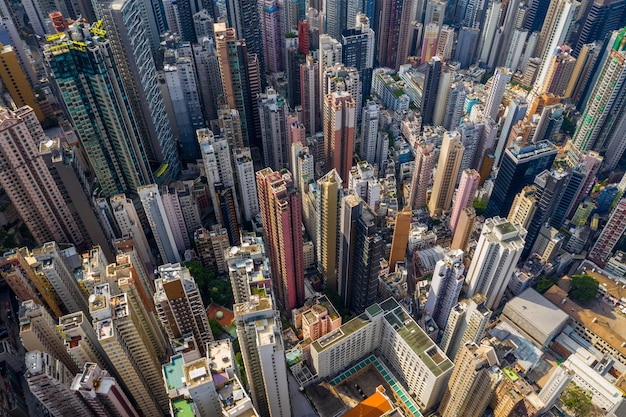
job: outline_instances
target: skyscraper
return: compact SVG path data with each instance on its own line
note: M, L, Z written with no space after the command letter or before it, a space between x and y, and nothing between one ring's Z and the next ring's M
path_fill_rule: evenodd
M122 194L112 196L110 200L111 211L115 219L115 222L120 232L120 236L132 238L144 262L149 263L153 263L153 256L146 236L144 232L134 205L133 201Z
M505 219L496 217L486 219L467 274L468 290L466 295L485 294L485 306L490 309L498 307L512 273L522 253L527 231L520 226L511 223Z
M624 41L626 34L626 28L618 32L615 42L609 46L609 53L600 70L598 77L572 139L573 146L579 151L592 149L599 151L605 151L613 140L612 130L618 127L614 124L621 119L618 115L622 113L626 102L623 98L626 76L626 41Z
M320 83L319 66L314 60L311 54L307 54L306 58L304 63L300 65L300 77L301 99L303 123L305 125L307 134L315 134L321 125L320 108L321 110L320 99Z
M599 265L604 266L612 253L615 246L626 230L626 199L622 199L613 210L606 225L602 230L601 234L589 253L588 258Z
M342 189L342 180L336 170L333 169L316 181L319 188L316 198L316 204L318 217L317 222L317 234L316 238L317 260L322 272L326 279L326 283L327 287L337 290L337 275L339 247L339 239L340 205L343 194Z
M444 133L442 146L437 166L431 197L428 203L429 211L431 215L440 215L442 211L447 211L451 208L452 199L464 150L460 134L456 131Z
M484 217L503 216L508 215L514 199L524 186L532 184L536 175L545 170L550 169L558 151L551 142L543 140L531 145L524 143L513 143L505 151L489 202Z
M372 77L372 72L374 64L374 45L375 39L373 30L370 26L370 21L364 14L360 13L356 15L356 22L355 27L344 30L341 36L342 47L342 60L344 65L355 68L359 71L359 75L362 85L362 97L366 98L370 96Z
M269 167L275 170L279 170L290 166L290 144L287 121L288 115L288 105L284 98L272 88L268 87L265 93L258 96L258 105L261 124L261 129L263 148L263 156L264 166Z
M93 325L99 341L109 358L113 358L115 369L120 377L120 382L124 384L143 413L155 416L165 416L169 411L169 404L166 388L162 382L161 368L158 357L151 343L146 329L130 306L127 294L111 295L109 283L96 286L90 301L89 311L94 320Z
M377 42L377 58L378 66L382 67L397 68L406 61L409 45L409 28L411 21L414 17L412 14L415 3L413 0L408 1L396 0L382 0L376 5L379 11L376 24Z
M191 45L187 43L177 43L172 40L168 40L167 45L174 47L165 51L165 64L163 70L178 129L176 134L182 149L181 156L187 163L194 163L200 156L195 131L204 127L204 119L202 111L200 87L195 64L191 51Z
M344 91L327 94L324 99L324 137L326 160L326 168L331 169L335 168L342 178L347 178L351 168L354 150L354 145L356 133L356 102L350 93Z
M156 242L162 262L180 262L180 257L173 233L157 186L153 184L148 186L142 187L138 190L139 197L143 206L149 224Z
M537 175L535 179L535 201L536 201L534 214L527 229L528 232L525 238L525 245L522 257L526 258L529 254L539 234L541 228L551 217L560 199L569 179L567 172L559 171L548 171L546 170Z
M233 28L227 28L225 23L219 22L214 25L216 48L225 99L230 109L236 109L240 116L243 139L243 146L252 146L251 136L255 130L255 106L253 102L256 97L252 95L251 74L254 70L254 63L251 57L252 50L248 50L248 40L242 36L242 32ZM241 3L252 3L252 1L242 0L229 3L232 8ZM246 5L245 10L252 9L256 10L256 5ZM258 32L258 42L261 43L261 36ZM251 13L258 16L258 12L247 11ZM254 22L250 22L250 26L254 26Z
M86 363L81 373L75 376L70 388L84 401L93 412L93 415L118 415L122 417L138 417L140 416L120 386L119 382L106 371L95 363Z
M415 162L411 184L411 192L408 204L412 209L419 209L425 207L428 188L432 175L432 170L434 166L435 159L434 144L420 144L417 148L416 153Z
M373 101L368 101L365 105L362 112L362 128L361 151L361 157L371 164L376 164L376 148L378 136L378 129L380 113L379 106Z
M442 69L443 62L439 57L435 56L427 62L425 70L424 86L423 90L421 107L422 117L422 125L430 125L433 123L435 107L437 98L437 94L439 90L439 81Z
M213 337L206 312L197 284L187 268L178 264L166 264L158 267L158 277L155 281L154 303L161 323L171 343L175 345L176 341L190 334L193 336L196 348L201 354L205 354L206 344L214 339Z
M407 250L408 238L412 217L412 210L406 209L401 211L396 214L393 237L392 238L391 249L389 259L389 265L391 271L395 270L396 264L405 260Z
M465 277L463 274L465 269L463 263L463 251L451 249L446 252L443 259L439 260L436 264L433 272L433 276L425 307L425 310L429 312L432 318L440 329L445 328L452 309L457 302Z
M498 365L497 355L493 347L488 345L467 344L461 348L455 360L455 367L450 379L442 401L439 407L439 411L443 417L451 417L461 415L465 417L478 417L483 414L496 387L500 378L499 368L492 369L492 366Z
M451 244L451 249L459 249L465 252L467 252L469 248L469 242L473 232L476 219L476 211L472 206L461 210L456 228L454 232Z
M441 341L439 345L449 358L456 358L459 348L469 343L478 343L483 337L492 312L484 306L485 297L481 294L477 294L469 299L464 299L454 306L451 312Z
M88 238L83 234L74 220L70 210L39 151L39 143L46 141L46 136L32 109L26 106L14 111L0 107L0 131L5 139L0 144L0 158L4 161L0 167L0 184L6 192L17 211L26 224L37 243L41 245L48 241L72 242L79 246Z
M237 148L233 150L233 160L236 176L239 186L241 202L243 213L243 218L246 222L251 221L253 217L259 213L259 207L256 184L253 163L250 150L249 148Z
M20 338L25 350L30 352L39 351L46 353L57 359L72 373L76 373L79 369L75 360L71 357L66 348L63 340L56 327L56 322L43 306L35 303L31 300L26 300L20 306L19 314Z
M152 182L152 173L149 159L149 138L145 137L139 126L142 121L143 114L136 115L129 98L120 92L125 90L122 81L116 74L117 67L111 41L103 36L95 35L106 33L99 27L92 28L85 24L75 23L68 28L66 32L55 35L44 48L44 54L56 81L63 96L71 118L83 145L105 197L109 197L122 192L135 192L139 186ZM92 48L73 48L71 38L73 34L83 41L91 42ZM80 100L69 100L69 90L78 92ZM108 94L96 93L95 89L104 83ZM90 71L83 71L86 66ZM129 113L136 117L128 117Z
M43 121L45 117L41 109L29 82L26 72L22 68L15 50L13 46L9 45L2 45L0 48L0 77L8 92L18 108L25 106L30 106L34 111L39 121ZM26 64L31 65L28 61Z
M263 222L265 241L272 271L273 289L282 308L288 311L300 305L304 300L304 268L302 236L302 208L301 195L297 192L292 175L289 171L277 172L268 167L256 173L257 186L261 216Z
M580 17L579 21L582 22L582 26L578 28L575 40L572 45L574 45L574 55L578 58L584 45L596 41L602 41L608 33L615 30L619 30L624 21L626 10L626 3L622 0L603 1L595 0L582 3L582 13L578 12Z
M527 230L536 210L536 203L537 203L535 195L537 190L534 185L526 186L516 195L507 218L511 223L520 225Z
M483 113L486 118L488 117L495 122L498 114L507 83L510 81L512 74L509 69L502 67L497 67L494 73L491 86L489 90Z
M160 57L160 34L164 28L164 24L158 24L155 20L161 9L138 0L111 1L103 0L94 5L97 17L103 20L103 27L99 28L107 31L106 36L110 41L111 50L119 75L110 74L110 78L117 77L122 78L123 88L129 100L124 104L129 107L138 124L137 128L142 136L141 146L153 168L154 175L163 181L177 176L180 171L180 161L176 144L172 134L157 76L155 59ZM83 73L79 63L78 74ZM133 152L138 153L136 144Z
M473 203L480 180L480 176L476 170L471 169L462 171L460 182L455 196L450 219L450 229L454 232L460 217L461 211L468 207L472 207Z
M260 6L256 0L235 0L227 2L227 11L229 26L234 29L236 35L236 39L244 40L246 46L247 44L248 53L257 57L260 74L265 74L265 63L263 45L263 33L260 18ZM218 35L218 30L221 31L218 27L221 23L216 23L214 28L217 39Z
M259 11L259 20L261 28L265 68L269 73L284 71L285 67L285 57L284 34L293 29L286 27L285 17L283 7L278 0L264 0L258 5ZM244 22L247 27L251 22Z
M271 297L262 289L259 294L255 296L248 302L234 305L234 311L238 338L241 342L243 359L252 400L261 417L287 417L291 415L291 407L290 403L285 356L285 349L281 333L280 322L277 317Z
M378 285L378 275L380 268L380 261L383 256L384 241L382 236L378 233L379 229L376 223L377 216L369 206L361 201L361 209L356 218L347 219L345 209L342 215L342 223L352 220L353 233L349 242L350 252L346 263L343 254L341 258L340 271L341 279L346 279L346 293L344 299L347 308L356 313L361 313L369 306L375 302ZM346 200L361 199L353 194L344 198L343 204L350 206L351 202Z
M69 390L74 377L74 373L70 372L63 363L46 353L38 351L27 352L25 357L26 369L25 378L31 392L38 401L45 406L47 410L55 416L72 415L93 416L90 410L75 393Z

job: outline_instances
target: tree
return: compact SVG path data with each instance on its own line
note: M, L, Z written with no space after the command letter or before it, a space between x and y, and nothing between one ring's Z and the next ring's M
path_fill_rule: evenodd
M584 390L573 383L571 383L564 392L561 397L561 401L565 407L577 417L585 417L590 415L593 409L593 406L589 395Z
M233 303L232 287L229 281L217 278L215 273L202 266L198 261L194 259L185 264L194 278L197 284L204 303L206 306L212 302L225 307L231 307Z
M483 215L486 209L488 204L488 200L486 199L480 199L476 198L473 203L473 206L475 210L477 215Z
M597 293L599 286L599 282L594 278L585 274L580 275L573 275L571 289L569 293L570 297L584 303L584 302L588 302L594 299Z
M558 282L558 278L553 276L551 276L541 275L538 280L536 288L537 292L538 292L542 294L544 293L554 285Z

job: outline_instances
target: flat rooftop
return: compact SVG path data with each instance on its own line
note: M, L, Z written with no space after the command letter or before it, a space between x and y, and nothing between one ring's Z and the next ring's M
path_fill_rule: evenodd
M507 312L513 312L518 314L523 317L544 335L548 335L563 325L569 317L555 305L532 288L528 288L518 296L510 300L504 307L503 314L508 317Z
M338 329L313 342L312 347L319 351L329 347L366 326L371 322L367 315L365 313L356 317L344 324Z
M447 371L453 367L453 363L407 313L401 305L392 297L380 304L382 309L386 311L385 316L385 320L395 329L399 336L403 338L407 344L415 352L434 375L438 376Z

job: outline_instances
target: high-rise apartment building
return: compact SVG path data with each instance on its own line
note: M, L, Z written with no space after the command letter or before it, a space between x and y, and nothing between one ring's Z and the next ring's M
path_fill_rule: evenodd
M249 148L235 148L233 151L233 164L235 169L236 179L238 181L243 218L246 222L251 221L253 217L259 213L259 206L257 192L254 169L251 153Z
M158 267L158 277L155 281L154 303L161 323L171 343L175 345L176 341L189 335L193 336L196 348L201 354L205 353L206 344L214 339L213 337L204 305L197 284L187 268L179 264L168 264Z
M546 169L550 169L557 153L556 147L546 139L533 144L523 143L513 143L505 150L497 177L494 183L494 187L484 217L507 216L513 203L514 198L524 187L533 183L535 176Z
M477 294L469 299L462 300L457 304L452 309L441 341L439 345L449 358L455 358L460 348L468 343L478 343L483 337L492 312L484 306L485 297L481 294Z
M500 370L497 366L499 362L494 348L489 345L466 344L462 347L455 360L455 365L442 401L439 407L439 411L443 417L463 416L472 417L479 417L483 414L495 389L501 378Z
M263 49L265 68L269 73L284 71L285 67L285 56L284 35L289 32L291 28L286 27L284 7L278 0L264 0L258 5L259 11L259 20L261 28ZM247 21L243 24L247 26L251 23Z
M119 382L106 371L95 363L86 363L82 372L77 375L72 382L70 389L75 392L90 409L93 410L93 415L114 415L122 417L139 417L140 415L128 398L120 386Z
M535 55L542 58L535 84L535 88L541 88L546 78L552 62L552 58L557 52L557 48L565 42L575 18L579 3L573 0L560 0L550 2L537 43L535 50Z
M165 63L163 71L177 126L176 136L180 144L181 150L181 156L187 163L193 163L200 158L200 154L195 134L196 130L204 127L204 118L202 110L200 85L197 76L196 68L190 44L184 43L178 43L173 40L167 40L166 45L172 48L165 51Z
M467 274L468 290L467 295L484 294L486 298L485 303L486 308L497 308L499 304L516 265L522 253L527 231L520 226L511 223L505 219L495 217L486 220Z
M371 86L372 72L374 65L374 44L375 40L374 31L370 26L370 20L365 14L359 13L356 17L355 27L344 30L341 35L342 49L342 61L344 65L355 68L359 71L359 75L362 85L362 89L361 93L364 98L370 96Z
M96 363L102 368L114 370L115 369L99 343L95 332L91 323L83 312L78 312L59 317L58 326L55 330L59 333L64 342L66 350L81 370L87 363Z
M26 73L22 68L15 50L13 46L9 45L2 45L0 48L0 77L11 98L18 108L28 106L32 108L36 115L39 121L43 121L45 117L32 89ZM31 63L27 62L28 66Z
M245 40L245 45L247 45L248 53L257 57L260 74L265 74L263 42L263 32L260 17L261 10L257 1L249 0L236 0L227 3L227 14L230 27L234 29L237 39ZM220 23L216 23L214 29L217 39L218 33Z
M265 93L258 96L258 103L259 115L261 123L261 131L263 147L263 158L264 166L277 170L290 166L290 141L288 130L289 126L287 122L289 109L286 100L272 88L268 87Z
M460 212L451 244L451 249L459 249L465 252L467 252L469 248L469 243L474 230L474 227L476 219L476 210L472 207L467 207Z
M166 388L162 382L161 369L159 358L153 348L145 329L137 316L130 307L127 294L111 295L110 284L103 284L95 287L94 293L91 297L89 311L94 320L93 325L101 345L107 355L114 363L115 369L120 378L120 382L124 384L143 413L153 416L163 416L169 414L169 404Z
M396 215L393 235L391 245L391 249L389 257L389 266L391 271L394 271L397 263L405 260L412 217L412 210L406 209L398 212Z
M537 189L533 184L525 187L515 197L507 218L509 222L520 225L527 230L536 210L537 201L536 196Z
M626 85L626 42L624 41L626 34L626 28L616 33L616 37L614 43L608 47L608 54L605 61L601 63L600 71L578 125L572 139L572 143L576 150L582 151L591 149L604 152L614 141L619 140L615 135L616 131L621 133L622 117L619 116L623 111L626 102L623 98L623 91Z
M40 276L44 285L50 288L48 291L56 294L62 305L62 309L67 313L71 313L79 311L87 311L87 295L83 290L75 277L74 272L78 255L74 246L65 244L58 244L55 242L47 242L40 247L33 250L29 261L35 270L35 273Z
M291 406L290 402L285 357L285 347L282 339L280 323L277 319L271 296L266 295L265 291L260 291L258 295L251 297L250 301L239 304L235 304L234 309L238 338L241 342L243 359L252 400L261 417L287 417L291 415Z
M191 247L191 243L187 227L178 195L175 188L168 185L162 185L160 189L161 200L171 229L173 234L175 244L179 251L182 252Z
M69 372L76 373L79 369L77 364L66 348L60 333L57 331L56 322L46 310L44 306L36 304L31 300L27 300L20 305L19 315L20 337L23 346L26 351L40 351L48 354L62 362Z
M273 290L282 308L286 310L290 310L300 305L304 300L304 268L302 236L302 205L301 196L297 191L294 185L294 179L289 171L277 172L268 167L256 173L257 185L260 209L266 246L272 270Z
M404 63L408 54L409 36L409 26L414 17L413 15L415 2L411 1L391 0L382 0L377 6L378 13L376 17L377 48L376 49L378 66L382 67L397 68Z
M356 102L354 98L350 93L344 91L342 92L336 92L325 95L324 100L324 117L323 124L326 159L326 168L336 170L342 178L347 178L351 168L354 150L354 145L356 134Z
M539 234L541 228L551 217L561 198L569 180L569 176L567 172L553 170L548 172L547 170L538 174L535 179L535 207L534 214L527 229L527 234L525 238L525 247L521 257L527 258Z
M443 64L443 62L440 57L435 56L428 60L425 70L424 86L422 96L421 110L422 114L422 125L431 125L433 122L437 96L439 89L439 82Z
M475 170L469 169L462 172L460 182L454 198L454 202L450 218L450 229L454 232L458 223L461 213L465 208L472 207L473 203L480 180L480 174Z
M94 5L97 17L103 20L103 28L107 31L106 35L111 42L111 50L115 58L115 64L121 74L129 105L133 115L138 121L138 128L142 136L143 152L147 153L149 162L154 165L154 176L163 181L177 176L180 171L180 162L176 143L173 137L157 77L156 65L160 59L160 35L164 30L164 19L157 17L161 9L137 0L128 0L115 2L102 1Z
M465 277L463 274L465 269L463 263L463 251L459 250L449 250L444 254L444 258L438 261L435 266L433 273L433 277L424 310L428 311L432 318L440 329L445 329L451 310L457 303L458 299Z
M153 184L138 189L138 193L155 240L157 244L158 251L163 262L179 262L180 258L179 249L177 248L175 238L160 195L157 185Z
M420 144L417 148L411 184L411 191L409 200L409 204L412 209L419 209L425 207L428 188L432 175L432 171L435 161L435 150L433 144Z
M320 66L316 63L311 54L307 54L304 63L300 65L300 88L303 124L305 125L307 134L311 135L320 130L321 121L320 86Z
M110 203L111 209L121 236L127 238L132 238L143 261L147 263L153 263L153 257L149 243L141 225L139 217L136 211L135 206L132 200L123 194L111 196Z
M27 353L25 357L26 369L25 378L29 388L34 397L54 416L73 415L89 416L90 417L95 415L79 397L70 389L75 373L68 370L63 363L46 353L35 350Z
M497 67L491 81L492 83L488 93L484 108L483 113L486 118L488 117L495 122L497 117L507 84L511 80L512 74L511 70L504 67Z
M368 101L365 105L362 112L361 151L361 157L371 164L375 164L376 160L378 139L378 129L380 113L380 108L374 101Z
M82 244L86 238L78 227L62 194L39 151L39 143L45 142L47 138L31 107L23 107L15 111L0 107L0 131L4 139L0 144L0 157L4 162L0 167L0 185L6 192L18 213L28 227L35 240L41 245L48 241L71 242L77 245Z
M379 232L376 213L357 195L351 194L343 198L341 208L339 282L339 292L348 308L352 311L359 313L363 311L376 300L378 274L383 253L384 241Z
M316 196L317 216L317 231L316 240L317 260L322 272L326 279L326 285L336 290L337 286L337 271L338 267L340 210L341 200L343 195L342 188L342 179L334 168L321 178L317 180L318 192Z
M464 147L461 141L461 136L457 131L444 133L442 145L439 156L431 197L428 203L429 211L431 215L439 215L444 211L450 210L455 187L464 151Z
M214 135L212 131L207 128L196 130L197 140L200 146L200 151L202 158L208 185L210 198L217 221L223 224L225 220L221 214L217 188L220 186L226 189L234 189L235 185L234 173L233 173L231 149L226 138L218 135Z
M590 252L588 258L600 265L604 266L611 255L615 246L626 230L626 199L622 199L615 207L610 215L607 223L603 229L598 239L595 243Z
M601 1L596 0L583 3L579 12L580 20L583 24L578 28L575 40L572 44L574 47L574 55L578 58L585 44L603 40L611 31L618 30L623 23L626 12L626 4L623 0Z
M131 108L130 98L121 93L124 89L122 80L116 76L117 64L113 56L114 52L111 42L100 27L94 27L84 24L74 23L65 32L51 36L49 42L44 48L44 54L68 109L72 120L103 192L104 196L109 197L121 192L135 192L139 186L152 182L152 173L150 166L147 138L143 137L139 125L143 119L143 114L128 118L136 110ZM72 41L74 36L82 42L88 41L94 46L90 48L74 48ZM106 87L107 95L94 92L103 82ZM78 93L77 99L69 99L69 91ZM81 76L84 65L89 65L90 70Z
M214 25L216 48L225 100L230 109L236 109L240 115L243 144L238 146L250 146L256 128L255 121L255 96L253 96L252 74L255 70L251 57L252 51L248 49L248 39L242 36L243 32L227 26L222 21ZM257 5L252 6L252 1L246 0L230 2L233 7L242 2L247 3L245 10L258 18ZM261 43L261 37L259 32L257 42ZM250 23L251 27L255 25L254 21Z

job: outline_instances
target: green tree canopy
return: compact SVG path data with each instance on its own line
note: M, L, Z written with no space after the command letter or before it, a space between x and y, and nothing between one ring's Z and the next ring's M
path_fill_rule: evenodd
M571 382L564 392L561 397L561 401L565 406L570 411L577 417L585 417L590 415L594 408L589 395L581 388Z
M572 275L572 285L569 294L570 297L581 302L588 302L594 299L597 293L599 285L598 281L594 278L585 274L580 275Z
M541 275L538 280L536 288L537 292L538 292L542 294L544 293L554 285L558 282L558 278L553 276L551 276Z
M233 304L232 286L228 280L217 278L215 273L202 266L199 261L194 259L185 264L194 278L197 284L205 306L207 306L212 302L230 308Z

